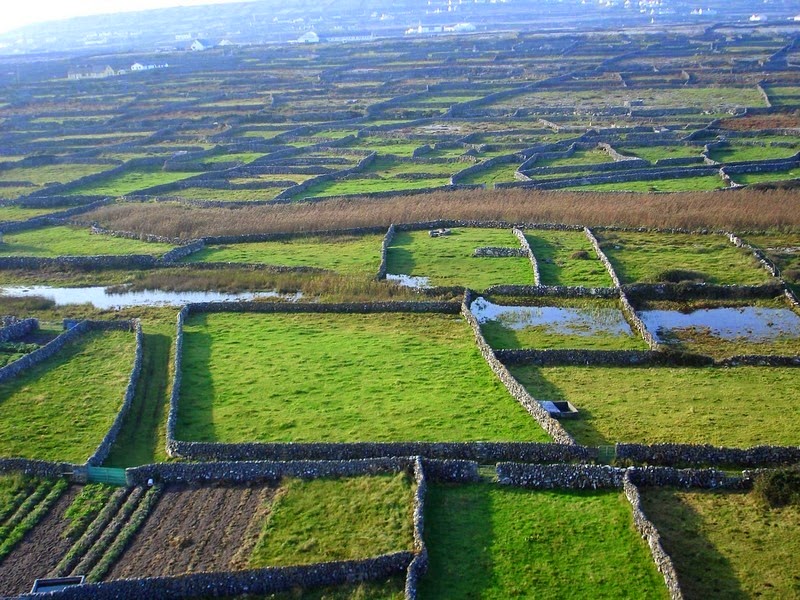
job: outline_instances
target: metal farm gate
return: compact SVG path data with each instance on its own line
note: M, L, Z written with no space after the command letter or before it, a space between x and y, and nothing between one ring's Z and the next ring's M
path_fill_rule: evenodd
M121 468L87 467L87 479L89 482L102 483L119 486L127 486L126 470Z

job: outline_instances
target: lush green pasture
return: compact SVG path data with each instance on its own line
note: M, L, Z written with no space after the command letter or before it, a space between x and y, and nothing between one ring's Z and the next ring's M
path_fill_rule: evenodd
M649 550L633 527L630 505L620 492L587 492L533 491L487 484L472 484L459 486L429 485L426 503L425 537L431 563L420 589L420 596L427 599L588 598L668 598L666 588L650 557Z
M768 508L762 505L752 493L717 491L691 491L647 488L642 495L644 511L660 531L663 546L674 562L682 589L687 599L710 598L797 598L800 592L800 507Z
M465 178L461 183L470 184L485 184L490 188L494 187L494 184L504 182L512 182L516 180L514 175L519 165L520 164L516 163L506 163L493 166L488 169L474 173Z
M533 272L529 259L522 257L500 258L472 257L475 248L493 246L519 248L519 241L509 230L460 228L452 230L451 235L433 238L426 231L398 232L387 253L388 273L414 276L429 277L431 285L448 286L465 286L481 290L496 284L533 284Z
M383 236L377 235L364 235L358 236L301 237L278 241L235 244L223 246L210 246L186 258L187 262L223 262L262 263L276 265L318 267L348 274L375 275L381 262L381 247Z
M417 173L425 173L429 174L433 177L450 176L465 166L465 163L432 163L421 161L414 162L402 161L392 157L383 156L376 159L365 171L365 173L376 173L385 178L390 178L400 174Z
M766 282L770 277L747 250L734 247L723 235L707 235L617 232L600 232L601 247L608 257L622 283L670 281L688 278L716 284L758 284ZM673 273L677 270L692 272L687 274Z
M317 197L364 194L378 192L397 191L446 186L450 183L450 177L436 177L421 179L404 179L396 177L365 178L343 179L324 182L313 185L297 195L298 199L309 197Z
M722 163L771 160L788 158L797 154L799 148L792 148L769 146L729 145L731 146L723 146L712 149L709 153L709 157L714 160Z
M401 473L396 475L366 476L338 479L288 480L277 494L250 559L250 567L283 566L341 560L357 560L394 552L411 551L413 547L413 488L410 478Z
M5 234L0 245L0 256L28 256L43 257L140 254L162 255L173 247L163 243L153 243L99 234L92 234L87 227L56 226Z
M571 156L563 158L549 159L541 161L536 161L533 166L536 167L551 167L574 166L590 164L596 164L614 162L609 154L603 150L599 149L591 150L577 150Z
M71 164L65 163L34 167L22 167L0 171L0 181L27 181L39 186L51 183L64 183L76 180L82 177L99 173L111 169L114 165L102 164Z
M613 285L607 271L597 256L583 231L533 230L528 230L525 235L537 261L542 285L584 286L589 287L609 287Z
M701 157L702 146L663 146L655 145L653 146L626 146L617 148L620 153L627 155L635 156L654 163L658 160L676 158Z
M321 314L222 314L190 316L185 327L183 374L177 437L186 440L230 442L264 441L329 442L382 441L543 440L548 437L497 380L476 349L470 328L456 315L375 314L367 315Z
M0 384L0 455L83 463L94 451L110 427L120 407L133 363L136 340L130 332L111 331L107 332L93 332L73 343L67 345L60 353L15 379Z
M13 206L0 206L0 221L21 221L46 214L63 210L68 207L44 208L29 208L11 205ZM3 192L3 188L0 188L0 196Z
M777 181L782 181L800 178L800 167L795 169L773 172L767 172L735 174L731 174L731 179L738 184L746 185Z
M562 421L564 426L581 444L602 445L618 442L714 444L718 446L747 447L764 444L797 445L800 438L798 407L800 400L800 371L790 368L746 367L731 368L557 367L512 367L513 373L538 400L568 400L582 412L578 419Z
M199 173L163 171L156 169L150 169L123 173L103 179L104 180L81 186L67 192L72 195L100 195L117 197L158 185L173 183L196 175Z
M608 192L621 191L647 193L652 192L672 192L709 191L723 189L725 185L721 178L716 175L703 176L653 180L590 184L565 188L565 190L575 190Z
M579 311L580 317L565 329L563 324L552 322L540 325L529 325L523 328L512 327L503 319L487 321L481 325L486 340L495 349L517 349L524 348L547 349L637 350L649 349L643 339L632 331L625 322L618 301L575 299L577 300L563 299L558 302L558 307L536 302L542 311L566 309L573 309ZM626 333L614 334L606 328L595 329L587 326L584 320L592 321L595 326L609 320L611 328L621 323L625 325Z
M178 197L183 199L207 201L238 202L247 202L271 200L286 188L274 187L276 188L254 189L218 189L212 188L190 187L169 193L170 196Z

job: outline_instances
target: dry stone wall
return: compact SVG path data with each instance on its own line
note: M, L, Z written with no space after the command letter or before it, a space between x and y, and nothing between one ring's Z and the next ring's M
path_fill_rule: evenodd
M512 232L517 238L524 253L529 259L531 263L533 274L534 286L539 286L541 282L540 273L536 257L532 250L523 230L516 227L512 228Z
M469 308L472 301L472 293L467 289L461 308L461 313L472 329L479 351L495 374L514 398L521 404L552 438L555 442L561 444L574 445L575 441L566 431L559 422L552 418L549 414L510 373L505 365L496 357L492 348L485 340L477 320Z
M20 320L5 326L0 329L0 342L7 342L17 340L39 329L39 323L38 319L32 318Z

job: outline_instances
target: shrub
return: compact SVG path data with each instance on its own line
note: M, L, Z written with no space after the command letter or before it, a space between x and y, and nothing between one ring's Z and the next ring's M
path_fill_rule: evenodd
M755 479L753 492L763 503L772 508L776 508L791 505L800 505L800 467L774 470L761 474Z
M679 283L685 281L704 281L709 277L705 274L700 272L690 270L678 269L669 269L664 271L663 271L656 276L656 281L664 283Z
M570 256L571 259L582 260L586 260L590 258L590 256L588 252L584 250L580 250L573 252Z

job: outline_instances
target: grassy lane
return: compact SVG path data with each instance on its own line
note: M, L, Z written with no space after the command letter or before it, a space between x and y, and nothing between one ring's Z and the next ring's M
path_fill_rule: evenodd
M549 285L581 286L592 287L611 287L612 283L609 275L592 248L586 236L582 231L531 230L526 233L526 237L537 260L542 284Z
M165 445L166 427L174 350L174 339L175 333L174 314L170 311L169 320L147 319L143 321L144 337L144 346L143 365L135 396L130 411L116 442L105 462L105 466L118 467L129 467L167 460Z

